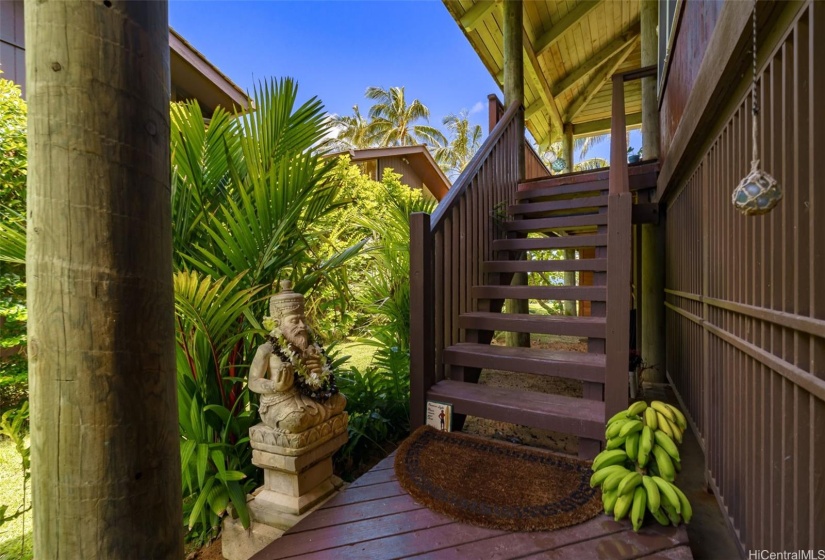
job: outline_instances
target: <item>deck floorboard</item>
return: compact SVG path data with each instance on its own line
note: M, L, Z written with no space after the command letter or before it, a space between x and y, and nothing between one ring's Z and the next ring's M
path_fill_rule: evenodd
M391 560L405 558L424 560L472 559L485 560L545 559L676 560L692 560L685 528L649 526L634 534L628 521L620 523L601 515L582 524L547 532L514 533L482 528L453 521L420 505L401 489L394 475L392 454L278 539L254 556L252 560L298 559L303 560Z

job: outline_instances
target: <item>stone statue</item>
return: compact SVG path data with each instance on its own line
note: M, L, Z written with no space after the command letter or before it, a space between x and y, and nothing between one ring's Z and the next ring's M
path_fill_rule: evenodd
M270 319L273 326L267 341L258 348L250 368L249 387L251 391L261 394L259 412L264 424L275 431L285 434L298 434L317 426L342 413L346 404L346 398L338 392L326 357L320 346L312 341L306 326L303 295L291 290L291 281L281 281L281 292L270 298Z

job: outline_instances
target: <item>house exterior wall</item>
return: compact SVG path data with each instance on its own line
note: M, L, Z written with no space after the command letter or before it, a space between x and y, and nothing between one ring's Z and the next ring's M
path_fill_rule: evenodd
M425 193L432 198L434 198L431 192L426 188L421 179L410 164L405 159L403 156L399 157L383 157L378 160L378 175L379 181L383 174L385 169L390 168L396 173L401 175L401 183L405 184L411 188L420 189L424 189Z
M751 169L751 99L748 73L722 78L737 82L738 96L710 101L708 108L729 102L731 107L715 118L709 133L680 155L692 164L666 187L666 273L667 373L690 415L704 449L708 478L743 550L795 551L825 549L825 292L821 286L825 273L825 118L825 2L777 4L783 12L766 23L760 36L770 39L760 53L758 139L763 167L781 183L785 198L769 215L745 218L731 206L731 191ZM680 33L694 33L690 27L702 23L683 20ZM749 28L745 26L742 39L750 42ZM663 136L671 123L662 123Z
M682 118L686 103L695 84L698 73L716 24L722 4L721 0L693 0L682 4L683 12L679 21L686 24L677 28L672 47L660 106L661 138L660 152L664 155Z
M23 0L0 0L0 69L4 72L0 77L14 82L20 86L23 95L25 98L25 62Z

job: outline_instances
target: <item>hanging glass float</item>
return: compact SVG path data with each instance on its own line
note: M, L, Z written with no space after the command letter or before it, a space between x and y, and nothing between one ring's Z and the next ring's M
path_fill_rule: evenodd
M551 163L552 170L558 173L563 171L567 168L567 164L564 158L558 157Z
M758 127L757 76L757 33L756 0L754 0L752 17L753 37L752 51L753 55L752 104L752 154L751 171L738 185L734 190L731 197L732 203L739 211L746 215L757 215L766 214L776 206L782 198L782 192L779 187L778 181L769 174L759 168L758 137Z

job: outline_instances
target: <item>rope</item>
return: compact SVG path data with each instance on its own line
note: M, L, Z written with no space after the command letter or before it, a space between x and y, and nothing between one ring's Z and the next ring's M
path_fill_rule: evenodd
M753 0L752 29L752 46L753 64L752 87L752 153L751 172L756 171L759 166L758 139L758 115L759 111L758 104L757 77L757 21L756 6L757 0Z

